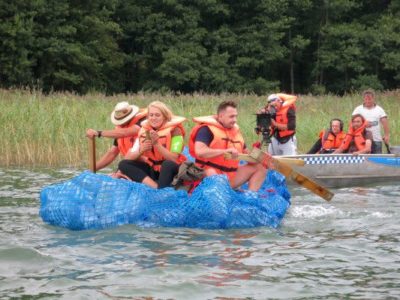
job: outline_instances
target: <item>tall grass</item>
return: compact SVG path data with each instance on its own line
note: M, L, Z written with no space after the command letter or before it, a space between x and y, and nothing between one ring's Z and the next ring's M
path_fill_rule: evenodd
M239 104L239 118L238 122L249 145L259 138L254 132L255 122L255 112L265 104L265 96L229 94L217 95L206 95L202 94L188 95L135 94L127 95L106 96L102 94L91 94L83 96L67 93L56 93L45 95L38 91L12 90L0 90L0 122L1 126L0 137L0 166L56 166L87 167L88 145L85 135L86 128L102 129L113 128L110 119L110 114L116 103L124 100L142 107L153 101L158 100L165 102L176 115L182 115L187 117L189 121L184 124L188 134L193 125L190 117L213 114L221 101L229 99L234 100ZM316 97L312 96L301 96L297 104L297 135L299 152L303 153L307 151L314 142L320 129L327 127L331 118L338 117L343 119L347 127L352 111L362 100L359 94L341 97L329 95ZM400 126L400 90L377 95L378 102L385 110L388 115L391 129L391 145L400 144L399 132ZM112 145L112 139L97 139L97 153L98 157Z

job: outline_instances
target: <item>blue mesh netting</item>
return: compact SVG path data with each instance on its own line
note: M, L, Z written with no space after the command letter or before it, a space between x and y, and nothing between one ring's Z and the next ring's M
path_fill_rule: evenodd
M269 171L266 179L259 192L243 191L235 191L230 188L227 178L221 175L205 178L190 196L184 191L177 191L171 188L156 190L141 184L119 179L114 179L106 175L96 174L87 171L65 182L48 186L41 191L41 202L40 215L44 221L50 224L75 230L108 228L124 224L135 224L142 226L184 227L218 229L223 228L246 228L258 226L266 226L277 227L284 216L286 211L290 205L290 196L283 176L275 171Z

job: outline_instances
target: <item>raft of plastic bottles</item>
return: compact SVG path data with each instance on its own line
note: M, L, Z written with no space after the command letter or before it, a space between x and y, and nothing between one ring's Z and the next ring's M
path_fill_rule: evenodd
M41 201L40 216L46 223L67 228L73 230L98 229L109 228L126 224L134 224L145 227L183 227L212 229L245 228L261 226L278 227L290 204L290 197L284 177L275 171L269 171L262 188L257 192L247 191L245 185L242 190L236 191L231 188L225 175L212 176L204 179L191 195L184 191L168 188L157 190L142 184L120 179L114 179L109 176L86 171L68 181L48 186L42 189L40 196Z

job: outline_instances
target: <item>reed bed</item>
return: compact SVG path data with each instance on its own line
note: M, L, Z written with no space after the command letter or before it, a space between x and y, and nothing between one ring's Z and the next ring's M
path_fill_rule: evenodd
M0 90L0 122L1 126L0 137L0 166L38 166L86 168L88 161L88 144L85 135L86 128L103 129L113 128L109 115L117 102L126 101L144 107L149 103L156 100L165 102L176 115L186 116L189 120L184 124L188 134L193 126L191 117L211 114L215 112L217 106L221 101L229 99L236 101L239 105L239 124L249 145L260 138L254 133L255 121L255 112L264 105L266 96L230 94L214 95L197 94L189 95L133 94L109 96L94 93L83 96L69 93L54 93L46 95L38 91L20 90ZM338 117L343 119L346 129L353 109L363 101L360 93L341 97L332 95L318 96L302 95L297 103L297 136L299 153L305 153L315 141L320 130L327 127L331 118ZM377 94L377 101L385 110L389 117L391 132L391 145L400 145L400 139L398 134L400 127L400 90ZM112 144L112 139L101 138L96 140L97 152L98 157L106 151Z

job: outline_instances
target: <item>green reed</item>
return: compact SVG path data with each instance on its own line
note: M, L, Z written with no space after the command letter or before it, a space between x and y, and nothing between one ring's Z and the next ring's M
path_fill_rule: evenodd
M86 167L88 159L88 143L85 134L86 128L103 129L113 128L109 115L117 102L126 101L144 107L151 102L157 100L165 102L176 115L184 115L189 119L185 124L188 136L193 124L190 117L213 114L221 101L229 99L236 101L239 105L239 117L238 122L244 134L247 144L250 145L259 138L254 131L255 123L255 112L265 104L265 96L232 94L212 95L198 94L188 95L134 94L126 95L106 96L102 94L89 94L84 96L68 93L56 93L45 95L38 91L12 90L0 90L0 122L1 126L0 137L0 166L53 166ZM297 134L299 153L305 153L311 147L321 129L328 127L330 118L339 117L343 119L346 129L353 109L363 101L358 93L341 97L330 95L316 97L312 96L300 96L297 105ZM391 129L391 145L400 145L400 139L398 134L400 127L400 90L377 95L377 101L385 110L388 115ZM112 144L111 139L96 139L97 157L103 154Z

